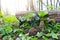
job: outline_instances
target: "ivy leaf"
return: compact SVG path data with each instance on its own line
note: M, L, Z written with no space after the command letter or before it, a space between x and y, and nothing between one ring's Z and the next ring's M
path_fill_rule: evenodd
M53 32L51 32L52 39L53 38L54 38L58 39L58 35Z
M36 36L40 37L44 35L43 34L41 31L40 33L38 32Z

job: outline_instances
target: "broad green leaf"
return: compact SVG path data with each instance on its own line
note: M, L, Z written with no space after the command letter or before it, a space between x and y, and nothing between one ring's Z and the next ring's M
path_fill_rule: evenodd
M51 33L52 38L54 38L58 39L58 35L52 32Z
M40 17L43 17L48 14L47 12L39 11L38 14Z
M13 23L18 21L16 17L13 15L9 15L11 16L7 16L3 17L3 21L6 23Z

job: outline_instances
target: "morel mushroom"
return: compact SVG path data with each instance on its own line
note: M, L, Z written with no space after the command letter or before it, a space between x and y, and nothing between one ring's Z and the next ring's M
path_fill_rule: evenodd
M40 23L39 27L44 27L45 25L44 21L40 21Z
M33 27L29 30L29 36L33 36L37 34L37 30Z

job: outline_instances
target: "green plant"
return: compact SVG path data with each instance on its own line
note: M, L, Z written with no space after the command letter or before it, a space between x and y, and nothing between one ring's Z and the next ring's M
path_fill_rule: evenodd
M31 40L38 40L38 38L36 37L32 37Z
M19 20L19 21L23 22L27 20L26 19L23 15L22 18L20 15Z
M52 10L54 7L53 5L50 5L48 8Z
M53 38L58 39L58 37L60 34L55 33L53 32L47 34L45 35L49 37L50 36Z
M30 40L32 38L24 34L19 34L20 39L23 40Z
M41 37L43 37L44 40L46 39L47 40L47 38L52 37L50 38L58 39L58 35L59 37L60 35L58 32L60 31L60 23L54 23L56 22L52 23L53 22L50 23L46 23L45 27L43 27L42 26L41 31L46 30L50 31L46 34L42 32L39 33L39 31L36 36Z
M27 14L24 14L24 16L26 19L27 20L28 20L35 16L37 14L31 13Z
M17 21L17 18L16 17L11 15L12 16L8 16L1 18L0 17L0 22L4 21L4 24L2 25L0 25L0 35L2 35L2 39L5 40L15 40L13 39L18 40L38 40L38 38L43 38L44 40L48 40L49 38L53 38L58 40L58 36L60 36L60 21L59 23L54 21L56 20L54 19L50 19L45 17L48 13L47 12L39 11L38 13L38 17L37 15L32 13L28 14L26 14L22 16L19 17ZM37 24L39 25L40 21L40 20L44 21L45 24L44 27L40 28L40 31L34 36L29 36L29 31L33 26L37 31L38 28L37 27L39 26L35 27L32 25ZM28 29L28 34L25 33L25 30ZM21 25L19 27L19 23L18 20L20 21ZM46 33L42 32L44 31L47 32L45 30L49 31ZM49 21L49 22L48 23L48 21ZM34 30L34 29L33 28L33 30ZM36 38L36 36L37 36L37 37Z
M36 36L40 37L44 35L43 34L41 31L40 33L38 32Z
M31 28L31 25L28 23L23 23L20 27L25 28L29 28L27 29Z
M47 21L47 18L45 17L48 13L49 12L39 11L38 14L40 18L41 21Z
M11 16L7 16L3 17L4 24L5 23L13 23L18 21L17 18L13 15L9 15Z
M52 24L48 24L48 25L50 29L50 31L51 31L55 32L60 31L60 23L50 23Z
M56 23L54 26L56 29L60 31L60 23Z
M13 39L10 35L8 36L4 36L2 40L13 40Z
M44 33L40 32L41 33L38 32L36 36L39 38L41 38L41 36L44 40L48 40L48 36L47 38L46 35Z
M25 15L19 17L18 19L19 19L21 25L20 26L20 27L27 28L29 28L27 29L31 28L34 23L35 20L34 19L33 17L37 14L31 13L27 14L23 14ZM36 20L38 20L37 18ZM34 20L34 21L33 21L33 20Z
M4 16L2 15L2 11L0 9L0 17Z
M4 25L0 27L0 31L1 33L0 34L2 35L6 35L7 33L7 35L11 33L12 33L12 29L11 25L6 25L8 24Z
M0 33L1 35L5 35L5 30L3 29L5 29L2 25L2 28L0 25Z
M38 37L42 37L42 38L47 40L50 36L51 37L57 39L58 39L58 37L60 34L58 34L53 32L46 34L45 34L41 32L40 33L38 32L36 36Z
M14 33L17 35L21 34L19 33L24 33L24 29L21 29L17 28L13 30L13 34Z
M10 25L6 25L4 31L5 29L6 34L12 33L12 31L13 31L11 26Z
M49 12L39 11L38 14L40 17L43 17L47 15L48 13Z

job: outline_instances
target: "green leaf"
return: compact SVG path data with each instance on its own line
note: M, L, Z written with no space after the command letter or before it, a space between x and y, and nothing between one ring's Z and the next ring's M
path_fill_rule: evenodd
M13 15L9 15L11 16L7 16L3 17L3 21L6 23L13 23L18 21L16 17Z
M58 35L52 32L51 33L52 38L54 38L58 39Z
M24 16L26 19L27 20L36 15L37 14L31 13L27 14L24 14Z
M53 18L49 19L52 21L55 21L55 19Z
M38 14L40 17L43 17L48 14L47 12L39 11Z
M24 34L20 34L19 36L21 40L30 40L32 38Z
M49 33L45 35L48 37L50 37L52 35Z
M36 36L39 37L43 36L43 33L41 31L40 33L38 32Z
M38 40L38 38L34 37L32 38L30 39L32 40Z
M47 8L52 9L55 7L52 5L51 5Z
M5 30L3 29L5 29L2 25L2 28L0 25L0 33L1 35L5 35Z
M12 29L10 25L6 25L5 30L5 31L7 34L12 32Z
M4 36L2 40L13 40L13 39L9 34L8 36Z
M1 10L0 12L0 17L3 16Z
M20 15L19 20L22 22L26 20L27 19L23 16L22 18Z
M44 36L43 37L44 40L48 40L48 38Z

